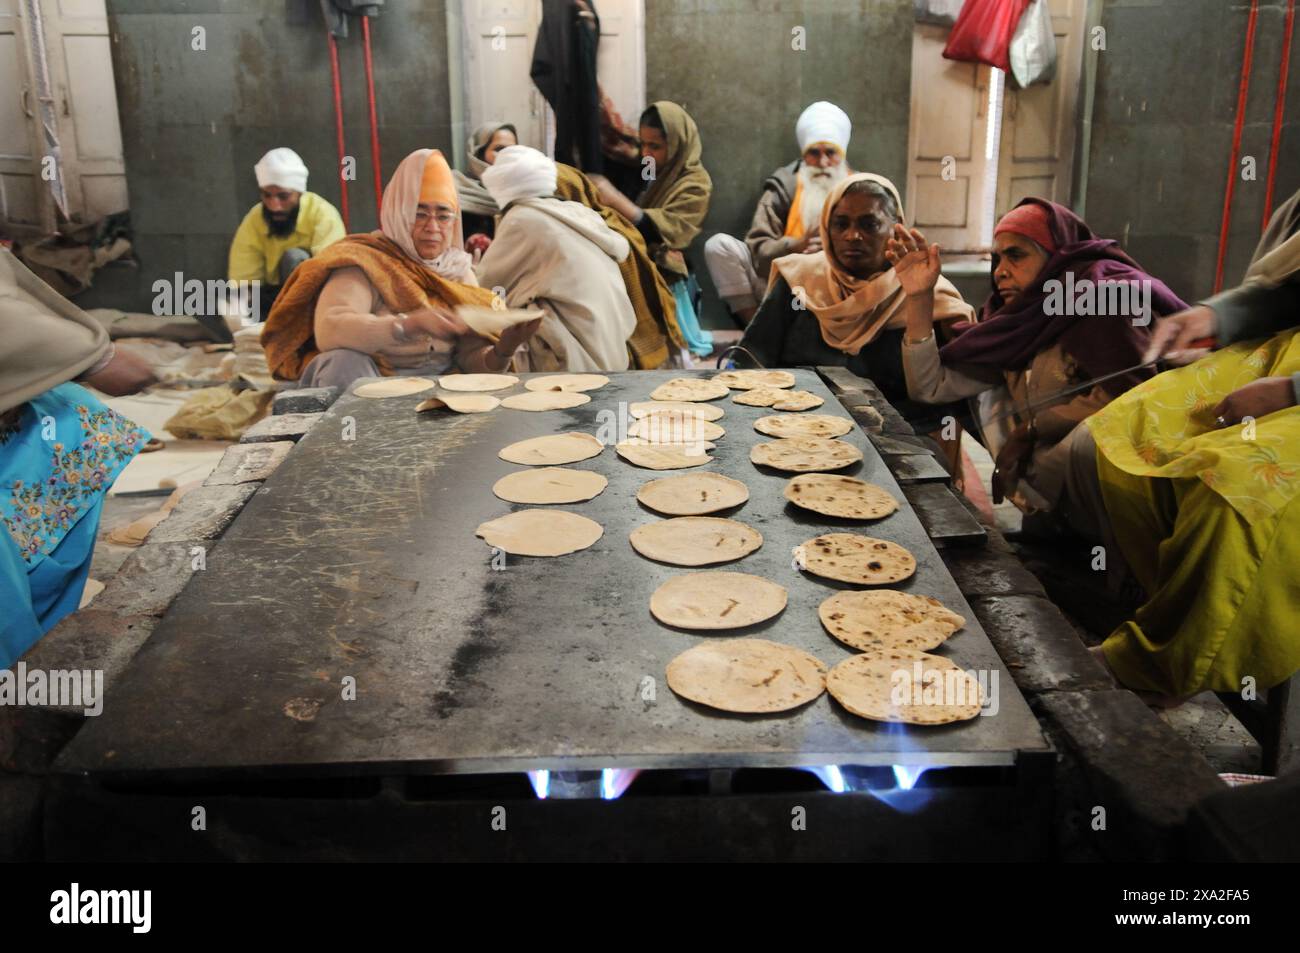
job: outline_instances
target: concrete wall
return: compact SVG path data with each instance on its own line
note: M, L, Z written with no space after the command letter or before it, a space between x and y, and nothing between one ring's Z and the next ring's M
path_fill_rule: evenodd
M806 105L822 98L836 103L850 115L855 127L847 158L855 169L884 174L905 189L913 20L910 0L646 0L647 98L677 101L692 115L701 130L704 163L715 183L710 212L692 257L706 294L705 323L720 327L732 324L709 284L702 256L703 239L719 231L741 236L747 229L765 177L778 165L792 161L799 153L794 134L795 120ZM806 51L792 50L792 28L806 28Z
M1243 0L1106 0L1102 16L1108 48L1100 53L1085 217L1099 233L1122 240L1129 252L1188 301L1209 295L1212 288L1249 7ZM1224 282L1228 288L1241 279L1260 233L1268 168L1268 156L1283 36L1285 0L1261 0L1241 154L1256 158L1256 180L1243 182L1238 169ZM1300 64L1293 50L1275 189L1274 208L1300 188Z
M317 0L107 0L136 254L142 264L133 288L117 288L110 305L148 311L151 282L179 270L192 277L224 277L229 240L240 219L258 199L253 165L267 149L285 144L299 152L311 171L308 187L339 205L338 162L326 32ZM423 0L418 4L389 4L371 25L383 181L407 153L422 146L448 150L451 144L446 61L446 15L443 0ZM355 181L348 184L353 232L377 227L360 25L354 20L348 39L340 41L346 152L357 160ZM206 29L206 51L191 49L192 29L200 25ZM93 307L94 289L78 302Z

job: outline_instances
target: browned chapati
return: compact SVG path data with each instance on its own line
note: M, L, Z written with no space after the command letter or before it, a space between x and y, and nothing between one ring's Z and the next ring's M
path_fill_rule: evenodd
M813 656L793 647L759 639L728 639L698 645L680 654L668 664L666 674L668 685L677 694L692 701L725 711L756 714L784 711L803 705L820 697L825 687L826 666Z
M761 417L754 422L754 429L760 433L778 438L809 437L828 439L842 436L852 431L853 423L848 418L822 414L788 414Z
M979 715L983 700L978 680L946 658L902 650L882 656L858 655L845 660L834 667L827 677L827 690L841 705L854 714L873 720L921 725L937 725L972 719Z
M904 593L896 590L840 591L822 602L818 610L819 617L828 632L838 640L867 654L900 648L926 652L940 645L965 624L965 619L945 607L936 599Z
M795 561L801 569L818 576L856 584L879 585L897 582L909 578L916 570L916 560L909 551L895 543L853 533L829 533L814 538L794 548Z
M756 444L751 448L750 458L753 463L789 472L801 472L835 470L850 466L862 459L862 451L855 446L840 440L809 437L797 437Z
M784 489L785 498L800 507L829 516L852 519L879 519L898 510L899 503L889 492L878 486L847 476L819 473L806 473L790 478Z

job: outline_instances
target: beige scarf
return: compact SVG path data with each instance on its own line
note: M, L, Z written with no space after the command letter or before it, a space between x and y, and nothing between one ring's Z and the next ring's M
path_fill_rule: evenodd
M822 252L791 255L776 260L769 279L769 291L779 274L793 290L802 289L803 300L818 322L826 345L854 356L886 329L902 327L906 322L902 306L905 296L891 266L868 278L856 278L834 256L829 236L829 221L834 208L853 184L868 181L880 185L891 194L903 223L903 203L895 185L884 177L868 173L856 173L842 180L826 200L821 213ZM974 310L947 279L940 276L934 292L934 319L940 321L974 318Z

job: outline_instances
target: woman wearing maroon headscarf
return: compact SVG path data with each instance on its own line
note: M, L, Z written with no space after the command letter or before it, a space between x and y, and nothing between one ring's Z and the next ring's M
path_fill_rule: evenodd
M1027 198L1005 215L995 228L991 279L994 288L977 321L940 349L935 343L930 302L940 268L939 249L915 229L896 228L887 253L908 298L903 361L910 397L931 404L972 397L984 442L996 459L994 499L1010 498L1024 513L1056 512L1087 537L1101 539L1093 507L1071 498L1076 487L1067 486L1072 437L1081 421L1154 372L1142 365L1152 318L1184 310L1186 305L1161 282L1148 274L1112 240L1097 238L1083 221L1063 206L1039 198ZM1054 402L1050 398L1100 377L1095 385Z

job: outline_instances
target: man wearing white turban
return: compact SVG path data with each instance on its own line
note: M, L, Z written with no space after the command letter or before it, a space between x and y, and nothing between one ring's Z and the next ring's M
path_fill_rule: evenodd
M844 111L830 102L820 101L807 106L796 123L796 136L802 157L775 170L764 183L763 191L744 242L724 233L715 234L705 244L705 258L716 288L738 320L747 325L754 315L766 289L772 262L789 254L812 254L822 249L819 221L824 203L833 189L851 172L844 159L851 136L851 121Z
M228 277L230 281L261 281L260 298L264 317L289 274L302 262L344 236L345 229L338 211L322 197L307 190L308 169L294 150L281 147L268 151L254 167L261 200L249 210L235 233L229 252Z
M540 327L515 356L519 370L592 372L626 370L629 366L628 340L636 327L636 318L619 265L631 253L628 240L609 227L599 213L579 203L556 198L557 172L555 162L536 150L522 145L500 149L492 166L482 172L482 183L502 210L494 240L475 269L481 286L498 290L511 308L537 308L544 312Z

